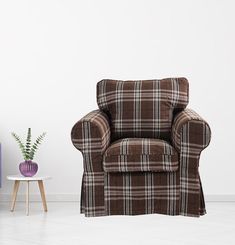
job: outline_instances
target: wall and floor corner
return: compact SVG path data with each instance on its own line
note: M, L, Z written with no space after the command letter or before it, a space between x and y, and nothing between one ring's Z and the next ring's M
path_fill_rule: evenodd
M235 54L234 1L190 0L134 1L91 1L58 1L54 0L46 1L9 0L0 2L0 108L1 113L0 126L0 139L2 146L2 187L0 191L0 199L8 200L12 189L11 183L5 179L5 175L18 173L18 163L22 160L18 147L10 135L11 130L23 135L30 126L36 135L46 130L47 136L34 160L39 163L39 174L50 175L54 178L46 183L48 200L77 201L79 197L82 172L82 156L72 145L70 138L70 131L75 122L89 111L96 108L96 83L103 78L128 79L137 79L160 78L174 76L186 76L190 83L190 101L189 106L201 114L210 124L212 131L212 140L210 146L202 153L200 170L206 199L212 201L235 201L235 183L234 176L235 166L232 160L235 134L233 127L235 118L233 106L235 102L233 76L235 65L234 60ZM32 186L33 199L38 199L36 186ZM24 188L20 188L20 193L24 194Z

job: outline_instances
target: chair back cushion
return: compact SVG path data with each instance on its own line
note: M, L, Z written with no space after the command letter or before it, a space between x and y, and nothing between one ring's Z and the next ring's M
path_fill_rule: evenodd
M171 127L172 125L173 113L175 109L184 109L188 103L188 82L186 78L165 78L167 79L155 80L147 80L125 81L105 79L97 83L97 102L100 109L108 114L110 119L112 140L123 138L134 137L157 138L166 140L170 140Z

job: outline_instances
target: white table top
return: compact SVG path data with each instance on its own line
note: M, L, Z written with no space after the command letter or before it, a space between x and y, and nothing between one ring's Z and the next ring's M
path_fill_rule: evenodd
M11 175L7 176L7 179L9 180L13 180L28 181L33 181L44 180L51 179L51 177L49 176L36 176L38 175L31 177L25 177L21 175Z

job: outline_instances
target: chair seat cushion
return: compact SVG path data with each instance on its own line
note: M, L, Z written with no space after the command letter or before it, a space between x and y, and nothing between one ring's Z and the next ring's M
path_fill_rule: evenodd
M178 170L178 155L175 149L167 142L163 140L158 139L146 138L125 138L116 141L111 144L108 148L104 154L103 162L104 172L134 172L141 171L164 172L170 172Z

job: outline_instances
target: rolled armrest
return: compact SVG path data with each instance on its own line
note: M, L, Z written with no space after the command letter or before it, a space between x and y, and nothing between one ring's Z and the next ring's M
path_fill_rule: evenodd
M209 126L207 122L199 115L194 111L190 109L186 109L181 112L177 114L174 120L172 130L172 142L177 151L182 153L186 153L192 155L199 155L201 151L209 145L211 137L211 131ZM190 148L190 153L189 151Z
M179 170L180 180L180 214L187 215L198 216L205 213L204 199L200 181L199 171L198 170L199 166L200 152L204 149L209 145L211 137L211 132L210 128L208 124L205 120L194 111L189 109L185 109L177 114L174 119L172 129L172 141L173 145L179 153L179 162L180 166Z
M71 133L71 139L74 146L84 154L91 154L93 155L102 154L106 149L110 143L110 128L107 115L103 112L99 110L94 110L85 116L76 123L73 127Z

